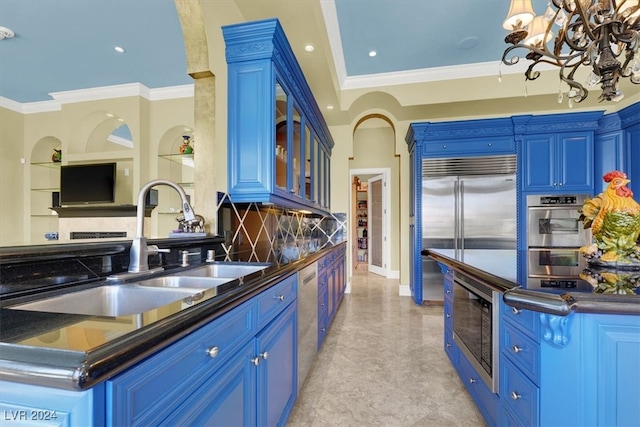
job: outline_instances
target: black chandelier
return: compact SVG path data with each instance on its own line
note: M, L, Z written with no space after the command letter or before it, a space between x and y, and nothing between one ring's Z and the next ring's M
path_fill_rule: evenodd
M550 0L545 14L536 16L531 5L531 0L511 0L510 10L503 24L504 28L511 32L505 37L505 42L512 44L503 53L502 62L507 65L517 64L519 56L508 56L514 49L523 48L528 50L526 58L533 61L525 72L526 80L536 80L541 72L533 69L541 63L545 63L560 67L559 75L561 80L570 85L567 94L570 103L585 100L589 92L584 85L573 79L580 66L590 66L592 70L585 84L591 87L601 84L602 92L599 100L618 101L624 96L619 87L619 77L630 78L631 83L640 84L640 0ZM560 28L551 49L548 44L554 35L552 31L554 24Z

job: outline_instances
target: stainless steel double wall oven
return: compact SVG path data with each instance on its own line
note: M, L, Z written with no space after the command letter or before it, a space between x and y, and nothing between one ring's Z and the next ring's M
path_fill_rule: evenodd
M579 252L579 248L591 243L591 236L590 229L584 229L583 224L579 219L580 215L579 211L588 195L528 195L527 200L528 278L527 283L528 287L565 288L574 288L578 287L580 280L576 279L580 273L586 266L586 262Z

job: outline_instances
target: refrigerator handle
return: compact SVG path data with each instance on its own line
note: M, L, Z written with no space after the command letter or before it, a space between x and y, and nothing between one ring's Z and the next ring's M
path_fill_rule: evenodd
M459 189L460 211L460 215L458 216L459 222L459 227L460 249L460 261L464 261L464 251L465 247L464 242L464 220L465 216L464 209L464 180L460 180Z
M458 222L460 202L459 197L459 183L457 179L454 182L454 222L454 244L455 258L458 259L459 243L458 238L459 240L459 220Z

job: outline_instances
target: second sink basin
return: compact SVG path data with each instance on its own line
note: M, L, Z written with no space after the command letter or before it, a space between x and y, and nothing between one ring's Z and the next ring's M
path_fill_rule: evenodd
M177 289L181 288L204 289L210 289L217 288L222 285L228 283L233 282L234 278L224 277L216 277L180 276L165 276L145 280L137 283L135 285L146 287Z
M253 263L231 262L221 262L219 263L212 263L192 269L183 271L181 274L182 276L224 278L237 278L244 277L263 270L272 265L268 263Z
M42 300L9 307L13 309L48 312L78 314L100 316L123 316L142 313L192 296L199 293L200 289L182 289L155 287L149 287L127 284L109 285L73 292Z

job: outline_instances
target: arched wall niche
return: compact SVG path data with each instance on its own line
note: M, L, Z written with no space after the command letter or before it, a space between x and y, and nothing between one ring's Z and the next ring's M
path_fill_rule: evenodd
M30 157L30 163L43 163L52 162L52 156L54 152L54 149L61 150L62 148L62 143L60 139L54 136L46 136L39 139L34 145L31 152Z
M166 130L161 137L158 146L158 165L157 178L166 179L176 182L182 186L192 203L194 202L195 160L197 149L193 129L185 125L176 125ZM181 202L177 193L172 189L166 186L157 186L157 206L152 213L152 217L156 220L152 221L153 235L158 236L166 236L173 230L177 229L178 225L176 218L180 212ZM193 154L182 154L180 148L184 142L185 136L189 136L190 144L194 150ZM194 210L198 214L198 207L194 205Z

